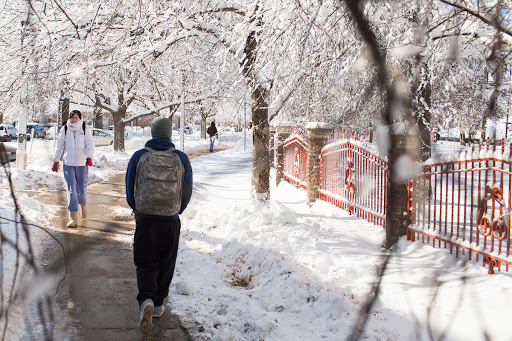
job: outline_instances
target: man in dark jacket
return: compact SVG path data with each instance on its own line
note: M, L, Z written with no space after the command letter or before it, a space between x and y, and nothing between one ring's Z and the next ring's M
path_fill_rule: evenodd
M214 122L212 121L210 126L208 127L207 132L209 136L210 140L210 152L213 152L214 142L216 137L218 137L218 134L217 129Z
M173 151L179 157L184 169L181 203L179 213L172 216L165 216L145 214L138 211L135 202L135 187L138 163L144 153L149 152L145 148L134 153L129 162L125 179L126 187L127 202L134 212L136 222L133 249L137 278L138 293L137 298L140 308L140 330L144 333L149 333L152 328L152 317L161 317L165 310L164 301L168 295L169 287L173 276L177 255L181 225L179 216L186 208L191 198L193 183L192 169L187 155L180 150ZM172 131L172 124L170 120L164 117L158 117L153 120L151 124L152 139L147 142L145 146L158 151L167 150L175 147L170 138Z

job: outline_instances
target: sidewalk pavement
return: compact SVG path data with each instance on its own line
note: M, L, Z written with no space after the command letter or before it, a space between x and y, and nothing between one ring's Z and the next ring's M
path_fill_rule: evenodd
M153 330L150 336L144 336L139 330L139 311L136 299L137 292L135 268L133 263L132 238L135 226L133 217L126 213L129 209L125 197L124 172L88 187L88 219L78 218L78 228L67 228L66 192L62 191L43 192L35 194L34 198L44 203L59 206L58 216L53 223L54 228L52 232L61 242L66 249L68 274L64 282L59 287L55 300L57 311L65 315L57 318L56 339L79 340L168 340L184 341L191 339L176 315L172 314L170 307L166 305L166 312L162 317L153 319ZM48 271L62 274L65 268L62 250L53 240L48 240L43 257L43 264L48 264Z

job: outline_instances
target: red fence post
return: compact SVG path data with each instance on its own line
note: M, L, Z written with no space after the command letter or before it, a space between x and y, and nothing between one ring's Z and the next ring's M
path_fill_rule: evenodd
M331 124L311 122L306 126L309 141L308 142L307 171L307 204L310 206L319 196L318 190L320 182L320 156L322 148L326 145L331 132L333 128Z
M275 139L275 160L276 178L276 187L284 177L284 142L290 135L293 130L293 126L276 126Z
M388 158L387 189L386 232L386 248L391 248L398 240L402 236L407 234L408 220L409 216L412 212L408 212L408 189L407 182L403 178L402 181L397 180L397 173L404 171L396 166L396 161L402 156L409 155L412 160L417 160L419 147L418 137L410 135L391 135L392 143Z

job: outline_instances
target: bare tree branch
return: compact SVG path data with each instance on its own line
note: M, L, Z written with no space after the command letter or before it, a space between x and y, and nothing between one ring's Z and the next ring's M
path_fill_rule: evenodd
M503 26L493 18L490 18L485 16L479 12L457 3L453 2L449 0L440 0L441 2L459 9L477 18L483 22L491 26L496 28L499 31L506 34L511 37L512 37L512 30L509 28Z
M54 0L54 1L57 6L66 17L71 23L75 29L77 33L77 38L80 39L80 35L78 29L78 27L64 10L61 6L57 1L58 0Z

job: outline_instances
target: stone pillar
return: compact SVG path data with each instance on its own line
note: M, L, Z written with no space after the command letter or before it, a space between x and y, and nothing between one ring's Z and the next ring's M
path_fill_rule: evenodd
M408 135L391 135L391 149L388 156L387 191L386 223L386 248L391 248L398 240L402 236L407 235L407 228L412 212L408 212L408 197L407 180L403 179L403 171L397 167L404 167L403 163L395 163L399 158L408 155L410 162L418 160L420 150L418 136ZM402 173L398 176L398 172Z
M320 154L322 149L327 143L330 134L333 128L330 124L310 122L306 127L308 138L307 176L307 203L310 207L319 196L318 190L320 182Z
M275 146L274 142L276 133L276 127L274 126L269 126L269 156L271 164L271 167L275 167L275 161L274 163L275 153Z
M284 169L284 141L289 137L293 130L293 126L276 126L275 137L276 135L274 150L275 148L275 155L274 166L276 170L276 185L277 187L285 175L283 175Z

